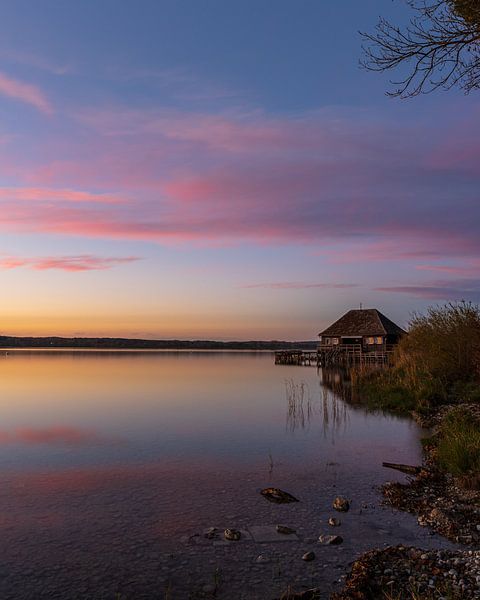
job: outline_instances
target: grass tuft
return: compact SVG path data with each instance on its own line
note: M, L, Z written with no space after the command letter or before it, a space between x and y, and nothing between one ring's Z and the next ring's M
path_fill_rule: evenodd
M480 475L480 423L473 419L471 412L459 406L450 412L442 423L438 434L437 449L438 462L440 467L456 476L464 476L475 477Z

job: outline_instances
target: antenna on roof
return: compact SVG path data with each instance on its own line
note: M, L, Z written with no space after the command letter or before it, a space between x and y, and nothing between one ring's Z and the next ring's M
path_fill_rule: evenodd
M363 309L363 305L360 301L360 310L362 310Z

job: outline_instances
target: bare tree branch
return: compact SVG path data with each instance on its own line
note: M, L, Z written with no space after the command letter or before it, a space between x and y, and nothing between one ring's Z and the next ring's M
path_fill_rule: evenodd
M457 85L467 93L480 88L480 0L405 0L414 13L408 25L403 30L381 17L373 33L361 33L364 42L361 64L366 70L381 72L406 67L406 75L399 80L391 82L394 87L387 95L405 98L431 92L440 88L447 89Z

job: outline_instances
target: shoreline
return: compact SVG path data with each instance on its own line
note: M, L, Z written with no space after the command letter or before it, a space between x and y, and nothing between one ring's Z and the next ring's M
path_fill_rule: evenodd
M331 600L371 600L375 599L396 600L467 600L480 598L480 490L469 490L462 487L454 476L441 471L436 461L435 445L426 443L422 468L416 476L409 479L407 483L387 482L381 488L384 498L383 504L392 508L417 515L418 526L431 528L435 533L464 547L454 551L426 551L419 548L400 546L390 546L384 549L374 549L360 555L353 564L343 589L331 596ZM420 426L432 428L431 441L435 438L443 421L453 409L460 407L471 412L472 419L480 419L480 406L471 402L444 406L426 416L412 411L411 416ZM292 596L292 598L319 598L312 589L309 596Z
M480 419L480 406L468 403L454 405L445 405L428 417L412 415L415 421L423 427L428 426L432 428L431 443L424 444L424 469L406 484L387 482L382 488L385 504L417 515L419 526L429 526L436 532L454 542L470 546L480 545L480 489L469 489L462 484L461 480L448 473L441 471L436 462L436 451L433 441L441 424L451 411L458 407L468 410L474 419Z

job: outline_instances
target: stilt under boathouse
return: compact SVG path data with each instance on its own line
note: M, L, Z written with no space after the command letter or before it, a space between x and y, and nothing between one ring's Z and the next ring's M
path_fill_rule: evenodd
M318 334L320 339L316 352L307 352L298 350L275 352L275 364L315 365L319 367L338 366L347 366L355 364L387 364L391 357L395 346L406 332L377 309L354 309L349 311L326 329Z

